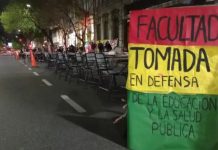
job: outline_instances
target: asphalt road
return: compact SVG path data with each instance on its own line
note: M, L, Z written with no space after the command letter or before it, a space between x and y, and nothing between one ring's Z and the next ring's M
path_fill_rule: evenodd
M59 78L53 71L46 68L45 64L40 64L40 67L31 69L29 63L25 64L21 61L16 60L10 56L0 56L0 150L124 150L124 146L126 145L125 128L125 122L122 122L116 125L113 125L113 119L121 113L121 104L115 100L107 101L104 96L98 95L95 88L91 86L84 85L84 83L79 83L73 82L70 84Z

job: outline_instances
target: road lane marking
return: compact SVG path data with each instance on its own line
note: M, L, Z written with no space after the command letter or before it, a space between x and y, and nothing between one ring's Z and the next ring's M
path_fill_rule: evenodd
M25 65L25 67L28 67L28 65Z
M105 91L109 91L110 90L100 86L99 88Z
M38 76L40 75L36 72L34 72L32 73L36 76Z
M27 69L31 71L32 69L33 68L29 68Z
M66 95L61 95L60 97L64 100L70 105L78 112L81 113L85 113L86 111L86 110L74 101L68 96Z
M46 79L42 79L42 83L43 82L48 86L52 86L54 85L47 80Z

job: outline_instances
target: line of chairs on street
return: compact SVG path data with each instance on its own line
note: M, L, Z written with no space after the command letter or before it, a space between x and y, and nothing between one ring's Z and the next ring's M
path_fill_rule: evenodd
M45 60L47 63L47 67L50 68L54 68L54 70L55 74L59 76L59 78L60 78L64 77L65 81L71 82L73 78L74 79L78 80L76 81L78 82L82 81L88 84L93 84L97 86L98 88L108 92L110 98L114 92L118 92L125 91L125 86L127 75L127 70L128 58L125 59L125 61L119 61L119 59L113 59L116 57L108 57L103 53L94 53L94 52L82 54L83 53L67 53L55 52L57 53L53 53L45 55Z
M52 53L36 53L34 54L37 61L40 62L47 63L47 68L53 70L57 76L61 79L62 77L67 82L71 83L73 79L77 81L77 83L82 82L86 84L92 84L96 86L98 91L102 90L107 92L108 96L107 98L111 100L114 96L119 98L124 103L123 108L123 112L121 115L114 119L113 123L115 124L124 118L126 118L127 112L127 106L126 102L127 96L127 92L125 88L128 72L128 56L122 57L111 55L107 55L104 53L94 53L96 52L85 53L59 52L54 52Z

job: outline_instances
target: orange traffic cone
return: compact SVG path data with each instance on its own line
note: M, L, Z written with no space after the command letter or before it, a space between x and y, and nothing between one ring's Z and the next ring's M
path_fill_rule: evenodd
M30 54L31 64L32 67L38 67L36 63L35 57L34 56L32 50L30 50Z
M15 52L15 57L18 61L19 59L19 52Z
M14 52L14 56L16 60L17 58L17 52Z

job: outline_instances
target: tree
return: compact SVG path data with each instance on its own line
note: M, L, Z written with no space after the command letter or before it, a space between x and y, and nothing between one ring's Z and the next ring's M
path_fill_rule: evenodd
M25 35L25 37L31 40L32 40L39 31L34 23L30 18L30 15L27 8L26 8L24 4L16 1L14 1L10 3L9 4L2 13L0 17L1 21L6 32L12 33L13 32L17 32L17 30L21 30L23 35Z
M64 22L65 23L65 27L63 27L63 24L59 23L59 26L64 30L72 28L78 40L82 42L82 46L84 49L85 45L85 37L90 19L89 17L93 14L93 9L95 2L95 0L62 0L61 2L61 4L59 0L47 0L52 8L56 10L61 17L63 23Z
M84 48L85 44L85 36L87 31L88 23L90 18L89 18L93 11L93 4L95 4L95 0L62 0L61 2L58 0L46 0L42 1L36 0L18 0L15 2L11 2L1 16L2 20L7 31L11 31L18 28L22 29L26 33L37 33L34 31L39 31L46 36L48 40L53 47L53 43L51 31L53 28L57 28L61 29L63 33L63 38L66 47L66 37L70 30L74 30L77 39L81 41ZM27 9L26 5L28 2L32 7Z
M63 33L64 44L66 48L66 42L67 36L69 32L70 28L69 20L63 12L62 10L65 10L68 6L72 6L73 5L69 5L72 0L68 0L66 1L64 0L60 2L61 1L55 0L46 0L42 1L34 0L28 0L28 3L30 3L32 7L31 10L32 17L34 18L35 24L38 28L41 28L41 30L46 36L53 46L53 43L51 33L52 29L60 29ZM21 1L25 1L27 0L23 0Z
M55 18L52 13L48 13L48 9L44 7L42 2L38 3L37 2L36 0L28 0L30 1L27 1L32 3L29 8L26 6L27 2L26 0L16 0L18 1L14 1L10 2L3 12L0 17L1 21L2 22L4 27L7 32L13 32L19 29L20 30L22 31L22 34L25 34L27 38L31 40L34 38L44 35L48 40L51 44L53 47L53 42L51 34L50 28L54 23L54 21L51 21L51 18ZM53 17L48 17L51 16Z
M21 49L22 48L22 44L20 42L14 41L12 43L13 48L16 49Z
M48 0L41 1L37 0L19 0L25 2L27 5L27 3L31 5L31 8L30 8L32 23L33 21L35 25L47 39L47 40L51 45L52 50L54 46L54 45L52 37L52 27L56 26L58 18L57 14L56 14L54 9L51 7L47 7L49 6L48 1Z

